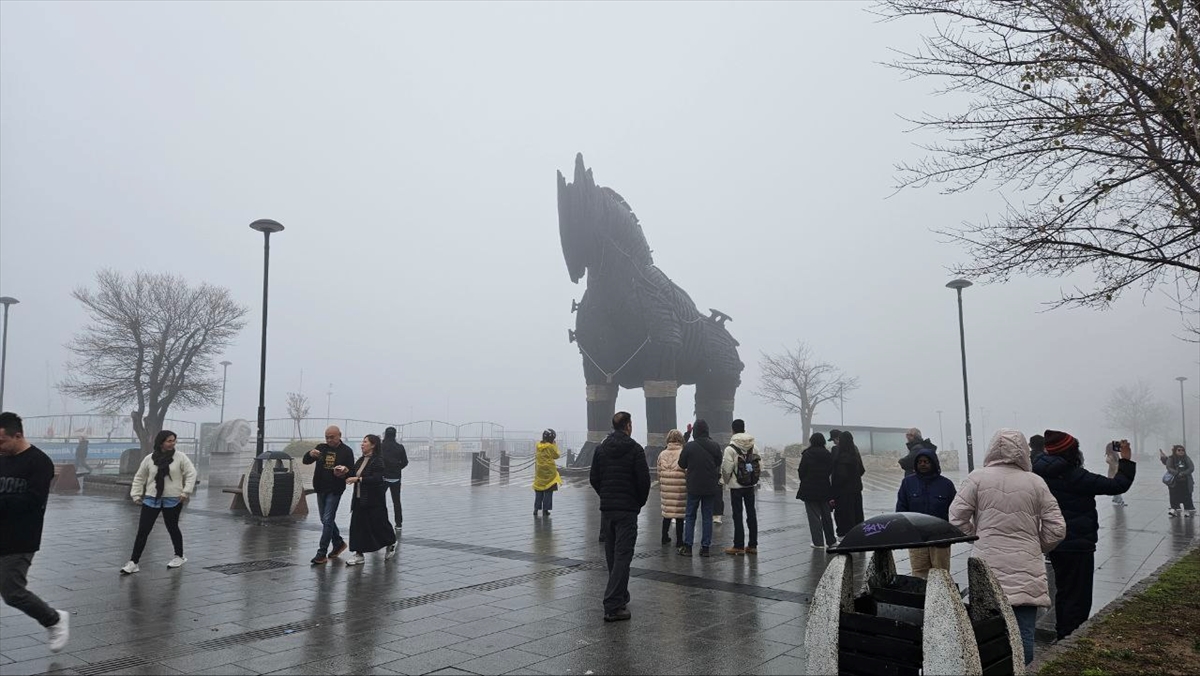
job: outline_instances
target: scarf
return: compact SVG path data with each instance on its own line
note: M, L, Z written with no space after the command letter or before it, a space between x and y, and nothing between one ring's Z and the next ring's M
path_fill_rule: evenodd
M155 478L156 493L154 498L161 499L163 494L166 480L169 476L170 472L170 465L174 458L174 451L169 453L161 450L157 450L152 453L151 459L153 464L158 468Z
M360 489L361 483L361 478L370 462L374 457L374 455L368 456L363 455L362 458L362 462L355 475L360 478L360 482L355 482L355 492L354 497L360 497L361 493Z

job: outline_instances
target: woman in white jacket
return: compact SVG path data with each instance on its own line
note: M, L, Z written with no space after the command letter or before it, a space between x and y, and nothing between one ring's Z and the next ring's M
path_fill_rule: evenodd
M121 569L121 574L133 574L140 570L138 562L143 551L149 534L161 512L173 545L175 557L167 564L169 568L180 568L185 562L182 533L179 528L179 520L183 505L194 490L197 474L194 466L184 453L176 451L176 434L168 430L163 430L156 436L152 454L144 458L134 476L131 492L134 501L142 506L138 529L131 558Z
M949 522L969 535L978 535L979 540L974 543L974 555L986 561L998 580L1013 608L1020 629L1026 665L1032 661L1037 608L1051 606L1044 556L1066 536L1066 524L1057 501L1042 478L1031 471L1030 450L1024 434L1014 429L1000 429L993 436L984 459L984 467L969 473L949 508Z

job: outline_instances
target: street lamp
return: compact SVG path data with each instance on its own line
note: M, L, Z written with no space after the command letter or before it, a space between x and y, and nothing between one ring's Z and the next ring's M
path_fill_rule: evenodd
M9 307L20 302L13 297L3 296L0 301L4 308L3 315L3 337L0 341L0 411L3 411L3 402L5 378L6 359Z
M965 425L968 472L973 471L974 467L973 456L973 441L971 429L966 357L965 350L965 331L963 317L962 290L973 285L971 281L963 279L956 279L946 284L946 287L956 290L957 296L962 364L964 395Z
M326 421L327 427L330 423L331 399L333 394L332 387L332 383L330 383L327 393L327 414Z
M220 362L223 367L222 391L221 402L220 423L223 423L226 390L227 374L227 369L232 363L231 361L225 360Z
M939 421L939 431L938 444L946 445L943 428L943 410L937 410Z
M1183 383L1189 378L1182 376L1176 377L1176 379L1180 383L1181 404L1181 419L1182 445L1186 448L1187 446L1186 431L1186 407L1184 393L1184 387Z
M264 450L265 405L265 385L267 337L268 297L269 247L270 234L282 231L285 227L276 221L269 219L259 219L250 224L251 229L264 233L264 267L260 369L260 389L257 421L256 456L262 454Z

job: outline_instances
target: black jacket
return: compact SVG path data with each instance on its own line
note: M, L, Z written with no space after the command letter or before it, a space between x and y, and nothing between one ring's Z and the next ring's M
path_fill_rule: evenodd
M898 460L898 463L904 471L906 476L914 474L916 457L921 450L928 450L933 452L936 459L936 454L937 446L927 439L906 443L909 452L906 456Z
M802 452L798 469L799 487L796 498L805 501L828 501L834 497L831 482L833 463L832 453L824 446L811 446Z
M1033 471L1044 479L1059 505L1066 523L1067 530L1066 537L1054 550L1060 552L1095 552L1098 538L1098 516L1095 500L1095 495L1115 495L1122 494L1129 490L1135 477L1136 465L1133 461L1121 459L1114 479L1091 473L1058 455L1044 454L1033 464Z
M386 437L382 440L381 449L381 456L384 462L384 476L388 479L402 479L402 471L409 463L404 445L396 441L394 437Z
M648 498L651 483L644 448L624 432L612 432L595 450L589 476L590 484L600 497L600 508L602 512L617 511L638 513L645 504Z
M385 463L380 457L371 456L357 488L356 499L352 503L352 509L364 508L375 506L386 506L385 498L386 486L384 481ZM362 456L356 462L351 472L347 477L356 476L363 463L368 460L368 456Z
M54 471L53 462L37 447L32 445L26 450L14 456L0 456L0 555L38 552L40 546L45 512Z
M313 487L317 493L343 493L346 487L345 480L350 474L340 478L333 475L333 467L341 465L351 469L355 463L354 455L351 449L343 442L335 449L324 443L320 444L315 447L321 453L318 458L314 458L306 452L301 461L305 464L316 464L313 477Z
M851 493L861 493L863 489L862 476L865 472L865 468L862 462L860 454L856 446L852 445L838 444L832 453L833 468L831 478L831 482L835 497Z
M679 467L686 471L686 485L688 494L698 496L717 495L721 494L720 471L723 455L720 446L707 435L696 435L682 449L678 462Z

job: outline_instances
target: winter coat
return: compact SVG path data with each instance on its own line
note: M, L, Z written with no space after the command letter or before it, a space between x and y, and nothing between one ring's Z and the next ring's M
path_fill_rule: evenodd
M176 450L169 466L169 474L164 483L163 498L179 498L185 495L193 495L197 476L197 472L193 464L185 454ZM143 459L134 475L130 492L132 498L137 499L145 496L154 497L156 493L156 479L158 468L153 463L153 453Z
M651 483L644 448L624 432L614 431L595 450L589 476L590 484L600 497L600 508L602 512L617 511L638 513L647 500Z
M344 479L356 476L366 462L366 467L361 476L360 481L355 483L352 501L352 510L377 506L386 506L385 462L379 455L364 456L359 457L350 472Z
M659 483L662 512L662 518L685 519L687 497L686 472L677 464L683 445L677 442L668 443L657 459L657 475Z
M694 435L694 438L685 445L678 460L678 465L686 471L687 491L689 495L700 496L719 495L722 490L720 484L720 468L722 461L722 452L718 444L707 435Z
M535 473L533 483L533 490L538 491L555 490L562 482L556 462L561 456L555 443L539 442L536 448Z
M951 480L941 475L940 463L934 450L917 446L913 460L914 474L908 476L903 480L898 492L896 512L916 512L948 520L949 507L956 494L956 488ZM916 471L916 460L922 456L928 457L932 463L932 469L927 475Z
M831 481L831 476L833 468L833 455L825 446L811 446L802 452L798 470L799 486L796 498L801 500L808 501L826 502L834 497Z
M950 505L949 522L969 535L976 535L980 538L973 543L974 554L987 562L1012 605L1032 605L1046 607L1051 605L1043 555L1053 549L1065 536L1066 524L1057 502L1043 479L1030 471L1029 450L1023 434L1013 430L1000 430L993 438L984 459L984 467L970 473Z
M740 457L744 459L754 448L755 440L752 435L745 433L737 433L732 436L730 445L724 448L720 471L720 479L722 484L731 489L740 489L754 487L741 485L736 478L737 465Z
M847 446L841 443L832 451L833 467L831 478L831 482L835 497L852 493L861 493L863 489L862 476L866 473L859 451L855 445Z
M382 441L380 454L383 461L385 479L402 479L402 471L409 463L405 447L393 437L385 437Z
M315 464L313 476L313 488L318 494L325 493L335 493L341 495L346 489L345 479L349 476L337 477L333 471L336 466L352 467L355 462L354 453L346 443L340 443L336 448L325 443L320 443L315 448L320 454L315 458L306 452L302 459L303 464Z
M1175 475L1175 480L1172 487L1177 487L1182 483L1186 488L1189 493L1192 489L1192 485L1194 469L1194 464L1190 457L1186 455L1181 457L1177 456L1173 453L1168 456L1159 458L1167 471Z
M915 463L918 453L922 450L928 450L932 451L936 454L937 446L928 439L924 439L913 442L907 443L908 453L905 457L898 460L898 463L904 471L907 477L915 472Z
M1065 456L1046 453L1033 466L1033 471L1044 479L1057 501L1066 521L1067 527L1066 537L1055 550L1061 552L1095 552L1099 527L1095 496L1124 494L1131 487L1136 471L1136 464L1130 460L1120 460L1116 476L1112 479L1089 472L1082 467L1072 463Z

